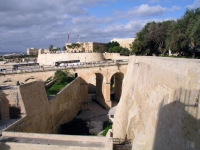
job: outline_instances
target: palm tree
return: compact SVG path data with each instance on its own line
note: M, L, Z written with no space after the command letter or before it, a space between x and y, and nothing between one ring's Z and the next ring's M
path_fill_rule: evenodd
M52 52L53 51L53 47L52 43L49 47L49 51Z

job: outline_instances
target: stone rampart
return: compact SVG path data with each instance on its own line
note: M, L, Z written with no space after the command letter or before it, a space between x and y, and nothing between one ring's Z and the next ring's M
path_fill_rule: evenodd
M51 53L47 54L40 54L39 53L37 62L41 65L39 66L54 66L56 61L60 61L75 60L80 60L80 62L92 62L108 60L114 60L127 59L130 57L128 56L120 56L120 54L118 53Z
M120 138L124 139L126 137L133 140L132 150L140 149L147 150L170 150L168 149L175 150L200 149L200 102L200 79L199 81L200 67L199 68L200 60L170 58L148 57L139 57L133 56L129 58L129 63L123 84L123 92L115 114L113 129L114 138Z
M7 129L7 131L25 132L44 133L57 133L59 125L70 121L74 118L81 109L81 105L83 100L82 95L82 90L81 83L84 83L84 80L80 78L77 78L67 86L50 100L48 100L44 86L44 82L40 81L33 82L26 84L20 86L20 94L23 101L26 112L26 116Z
M54 74L56 70L54 71L46 71L30 72L25 72L21 73L13 74L4 75L0 76L0 84L2 84L7 81L10 80L8 83L11 81L11 82L15 82L20 81L18 82L23 83L25 84L27 79L36 79L44 81L50 77L55 75Z
M107 60L111 59L112 60L116 60L125 59L129 59L129 56L120 56L120 54L118 53L103 53L104 58Z
M46 65L54 66L56 61L60 61L75 60L80 60L80 62L86 62L99 61L103 61L104 59L103 55L101 54L103 53L51 53L47 54L40 54L38 55L38 59L37 61L41 66Z

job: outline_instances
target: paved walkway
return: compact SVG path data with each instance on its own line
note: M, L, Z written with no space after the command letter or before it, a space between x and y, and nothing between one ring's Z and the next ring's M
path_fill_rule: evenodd
M81 141L77 141L79 142L75 141L59 140L46 139L36 138L31 138L15 137L7 137L3 136L5 137L0 137L0 142L4 143L5 142L25 143L35 144L50 145L55 145L70 146L87 147L105 147L105 143L103 142L97 142Z
M96 102L91 100L92 94L89 94L88 100L89 102L89 110L83 111L76 117L79 118L80 118L84 120L91 121L106 121L110 120L108 118L108 111L102 107Z

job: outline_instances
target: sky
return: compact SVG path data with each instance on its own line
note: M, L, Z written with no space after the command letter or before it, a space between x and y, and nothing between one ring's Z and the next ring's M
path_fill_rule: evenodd
M22 52L26 53L26 49L34 47L37 48L44 48L48 49L51 44L56 47L60 47L62 49L66 42L68 42L68 34L69 36L69 42L94 42L107 43L114 38L134 38L139 31L143 28L146 23L153 21L159 22L167 20L175 20L181 18L184 14L187 8L191 9L200 7L200 0L0 0L0 52Z

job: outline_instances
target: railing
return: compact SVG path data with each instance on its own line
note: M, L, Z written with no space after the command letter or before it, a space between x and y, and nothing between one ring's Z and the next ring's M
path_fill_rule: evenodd
M123 149L124 150L131 150L132 148L132 139L127 139L113 138L113 150L119 150Z
M123 139L117 138L113 138L113 144L122 145L128 144L132 144L132 139Z
M1 72L0 74L4 75L9 74L17 74L31 72L39 72L50 71L54 71L60 69L73 69L88 68L99 67L103 67L119 65L126 65L128 64L128 60L118 60L114 61L110 61L94 62L89 62L83 63L79 65L71 66L54 67L50 67L36 68L38 69L33 68L21 69L14 71L10 70L10 71Z

